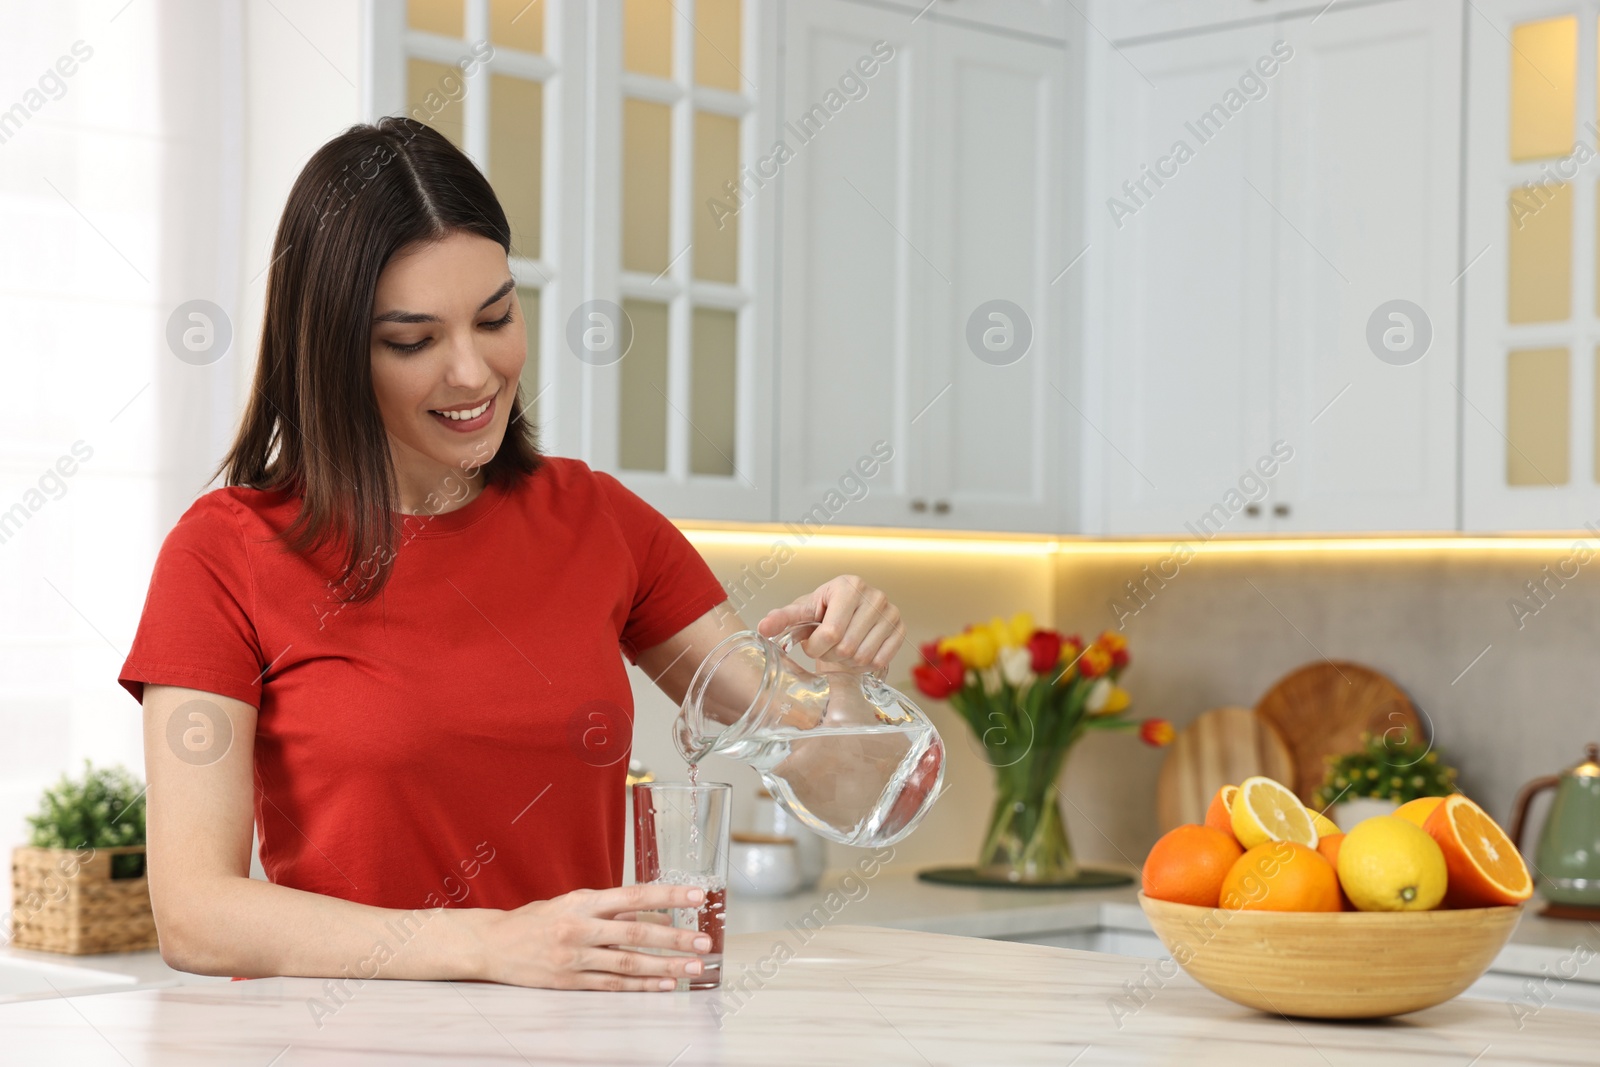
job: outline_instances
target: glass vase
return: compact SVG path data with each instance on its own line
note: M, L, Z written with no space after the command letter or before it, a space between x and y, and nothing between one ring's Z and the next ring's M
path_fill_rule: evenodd
M1018 883L1052 883L1075 879L1079 873L1060 808L1056 785L1068 748L1032 750L1011 765L995 765L996 797L976 869L981 878Z

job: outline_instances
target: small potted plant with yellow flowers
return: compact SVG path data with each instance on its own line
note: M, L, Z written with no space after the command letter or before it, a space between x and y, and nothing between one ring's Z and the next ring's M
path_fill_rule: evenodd
M1126 879L1078 869L1058 803L1056 783L1071 747L1091 730L1136 730L1145 743L1160 746L1172 740L1172 727L1163 719L1129 719L1130 695L1118 682L1129 663L1127 641L1120 633L1107 631L1086 645L1079 636L1035 627L1032 617L1023 611L1007 621L998 616L920 646L922 661L913 670L913 681L924 695L945 701L967 721L995 774L997 795L976 870L969 872L973 881L1039 885L1112 884Z

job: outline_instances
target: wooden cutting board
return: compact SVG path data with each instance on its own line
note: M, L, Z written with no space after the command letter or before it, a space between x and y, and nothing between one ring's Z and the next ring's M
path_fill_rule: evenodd
M1295 769L1290 750L1274 728L1249 708L1223 707L1204 712L1178 733L1171 744L1157 781L1157 816L1163 833L1182 824L1203 823L1206 809L1218 789L1225 784L1236 784L1253 775L1265 775L1289 783Z
M1280 679L1259 701L1255 711L1278 730L1293 754L1295 770L1293 789L1308 804L1325 777L1326 757L1344 755L1361 749L1364 730L1376 735L1406 727L1412 740L1426 743L1430 738L1411 701L1400 687L1382 673L1354 662L1325 660L1303 666Z

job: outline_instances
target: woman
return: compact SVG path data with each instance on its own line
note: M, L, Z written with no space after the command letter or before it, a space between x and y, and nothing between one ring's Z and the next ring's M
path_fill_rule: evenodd
M703 656L725 635L744 628L708 567L673 525L616 480L573 460L539 454L517 390L526 341L507 260L511 238L504 213L481 173L438 133L409 119L349 129L317 152L294 184L276 236L258 367L243 425L221 468L227 486L198 498L163 542L139 629L119 680L144 706L150 887L165 960L184 971L209 974L489 980L529 986L624 990L668 989L703 966L697 957L650 955L636 948L704 951L704 937L632 919L634 910L696 905L700 890L669 886L619 887L632 696L620 650L677 703ZM801 621L821 621L801 648L843 666L884 669L904 639L898 613L881 592L845 575L759 621L765 636ZM248 878L253 819L270 883Z

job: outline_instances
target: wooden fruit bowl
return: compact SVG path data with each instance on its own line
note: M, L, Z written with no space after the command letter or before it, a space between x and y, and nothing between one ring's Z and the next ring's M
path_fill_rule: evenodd
M1303 912L1231 911L1156 900L1140 894L1139 901L1157 936L1183 970L1212 992L1242 1005L1277 1014L1319 1018L1376 1018L1405 1014L1440 1004L1460 994L1483 974L1512 934L1523 910L1520 906L1414 912Z

